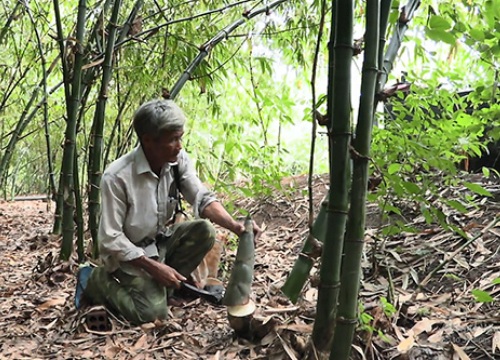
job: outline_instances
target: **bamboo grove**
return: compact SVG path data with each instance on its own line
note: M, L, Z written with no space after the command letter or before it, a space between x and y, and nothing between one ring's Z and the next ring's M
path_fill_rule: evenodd
M282 58L283 62L298 64L296 74L307 73L313 57L311 82L313 102L305 108L308 121L313 117L313 141L316 133L317 110L323 103L316 99L316 78L323 76L326 80L326 122L330 191L321 204L319 213L314 220L311 203L308 236L282 291L293 302L297 301L314 265L320 263L320 278L316 318L308 352L308 358L348 359L357 322L358 297L365 225L365 209L369 164L373 161L371 148L377 107L408 28L422 1L410 0L404 5L395 0L370 0L365 2L316 0L312 1L284 0L263 3L255 0L226 1L182 2L100 0L63 2L4 1L6 18L0 32L0 44L13 51L2 50L5 59L1 66L0 124L0 184L6 198L8 186L16 194L15 178L22 173L44 190L56 204L53 232L62 235L61 260L73 256L75 239L79 262L98 255L97 231L100 207L99 183L104 166L135 145L129 118L134 108L145 100L159 96L174 98L189 109L194 123L189 131L204 134L186 145L198 151L202 163L210 156L218 160L197 169L204 180L223 185L237 180L236 164L245 168L254 185L280 180L282 167L291 166L280 157L288 151L281 130L294 122L295 95L305 90L297 89L305 77L291 85L277 79L277 66L266 52ZM494 59L500 52L492 42L486 50L473 41L474 36L490 40L495 28L496 14L491 7L481 34L466 28L466 17L453 19L460 25L452 29L448 18L429 12L430 21L419 19L428 37L451 45L465 35L469 46ZM351 102L353 58L362 57L359 107L355 121ZM244 123L221 120L216 133L214 124L223 114L249 120ZM235 110L239 93L246 93L250 102ZM360 23L363 28L362 47L353 36ZM255 146L254 139L244 139L253 129L262 146ZM313 173L314 145L312 146L308 172ZM453 13L445 4L439 4L444 15ZM324 31L329 33L327 50L322 41ZM19 161L25 153L29 159L21 168ZM477 8L488 9L492 2L487 0ZM28 137L36 139L26 146L21 141ZM320 58L325 70L317 74ZM241 92L229 87L231 80ZM87 242L92 244L92 251L86 251ZM274 122L278 122L277 131L272 131ZM16 119L6 122L8 115Z

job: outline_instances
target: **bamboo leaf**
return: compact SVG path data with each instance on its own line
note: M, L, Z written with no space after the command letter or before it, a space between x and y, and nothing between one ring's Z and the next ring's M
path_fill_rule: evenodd
M477 41L484 41L485 39L485 34L482 30L475 28L471 28L469 32L472 38Z
M485 2L485 9L483 15L485 16L487 23L488 27L493 28L495 24L495 7L493 1L489 0Z
M430 29L443 30L447 30L451 28L451 23L446 19L440 16L434 15L433 14L430 18L429 23L429 27Z
M448 205L461 213L467 213L468 211L468 210L462 203L457 200L447 200L446 202Z
M487 196L491 197L493 196L490 192L480 185L475 183L465 182L462 184L470 190L479 195Z
M390 164L387 170L390 175L397 173L401 170L401 164L397 163Z
M405 189L410 193L412 194L416 194L420 193L421 190L419 186L413 182L403 181L402 184Z
M455 36L449 32L446 31L441 29L431 29L427 28L426 31L426 35L431 39L435 41L442 41L451 45L455 44L456 40Z
M487 292L482 290L476 289L475 289L471 291L471 292L477 302L485 303L489 303L494 301L494 298Z

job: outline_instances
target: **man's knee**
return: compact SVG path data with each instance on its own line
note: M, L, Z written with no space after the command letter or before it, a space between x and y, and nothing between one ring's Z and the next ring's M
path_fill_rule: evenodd
M205 247L207 251L213 247L215 240L216 235L214 226L210 222L206 220L197 220L196 229L196 234L201 246Z
M136 324L141 324L151 322L155 322L153 321L158 320L167 319L167 307L166 302L162 304L155 304L153 303L146 307L135 308L133 312L127 315L128 320Z

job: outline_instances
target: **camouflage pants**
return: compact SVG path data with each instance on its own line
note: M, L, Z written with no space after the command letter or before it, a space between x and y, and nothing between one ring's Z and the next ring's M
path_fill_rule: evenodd
M139 324L165 318L167 317L167 289L150 277L135 276L127 273L120 269L110 274L102 267L96 267L92 272L85 290L85 297L95 305L103 305L115 313L120 314L132 323ZM170 266L186 277L196 268L206 254L213 246L215 239L215 229L207 220L193 220L174 225L173 235L157 243L159 255L159 260Z

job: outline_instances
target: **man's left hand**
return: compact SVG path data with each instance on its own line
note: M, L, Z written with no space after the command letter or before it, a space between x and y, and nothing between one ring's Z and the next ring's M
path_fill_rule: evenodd
M262 234L263 231L261 229L253 219L252 221L253 223L252 228L253 226L254 239L254 243L259 239ZM241 236L245 230L245 227L243 223L238 223L238 229L235 231L236 235Z

